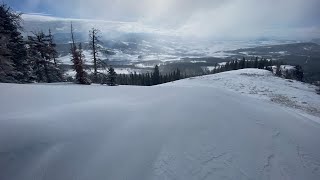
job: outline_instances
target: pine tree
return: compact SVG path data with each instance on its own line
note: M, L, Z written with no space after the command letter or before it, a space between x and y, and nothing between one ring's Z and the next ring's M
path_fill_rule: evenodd
M71 25L71 41L72 39L71 48L71 53L72 57L71 61L73 62L73 67L76 72L76 82L80 84L87 84L87 85L91 84L90 80L87 78L87 74L84 69L84 56L82 51L82 47L81 42L77 48L74 37L74 32L72 24Z
M157 85L160 84L160 74L158 65L156 65L154 69L152 81L153 85Z
M179 68L177 68L176 73L175 81L176 80L182 79L181 78L181 73Z
M28 46L27 50L28 54L28 59L32 67L34 75L35 75L35 81L38 82L46 82L46 81L43 68L43 58L39 52L40 48L40 44L38 42L37 38L36 38L32 36L28 36Z
M8 42L8 39L9 37L2 35L0 37L0 82L14 82L16 81L14 77L14 64L12 60L10 58L11 54L10 50L6 47L6 42Z
M259 62L258 60L258 69L264 69L266 65L266 60L262 58L261 58Z
M27 60L27 53L24 41L22 36L19 30L22 30L21 23L21 14L13 12L11 8L4 4L0 5L0 82L19 82L24 83L32 81L32 70Z
M51 62L52 60L54 64L53 71L54 72L51 72L52 77L53 75L53 79L55 82L59 82L63 81L64 78L63 77L60 67L59 68L57 57L58 57L58 53L56 49L56 44L54 42L54 36L52 34L50 28L49 30L49 34L47 36L48 40L48 44L47 49L48 47L48 52L50 59Z
M55 45L53 42L53 37L50 31L48 35L47 35L41 31L37 32L33 32L33 36L28 36L28 45L29 63L31 63L34 71L37 77L36 80L39 82L61 82L63 78L59 68L56 62L57 51L55 49Z
M41 31L37 32L33 32L33 36L28 36L28 43L29 47L28 50L30 61L34 64L33 68L37 77L36 81L41 82L46 82L50 83L51 79L49 75L48 64L49 54L48 56L47 49L46 38L45 34Z
M279 63L276 68L276 76L282 77L280 76L282 76L281 67Z
M138 85L138 77L136 71L134 71L133 76L133 85Z
M111 65L108 69L107 84L110 86L114 86L116 85L116 81L117 75L113 67Z
M146 84L147 86L151 86L151 78L149 72L147 72L146 77Z
M258 57L255 58L253 69L254 68L258 68Z
M233 64L233 70L237 70L238 68L238 60L235 60Z
M245 57L243 57L243 58L239 63L239 69L244 69L245 67L245 60L246 62Z
M230 67L230 63L228 62L227 61L224 67L224 70L222 71L229 71Z
M295 71L294 76L295 74L295 79L299 81L303 81L304 74L303 71L302 67L300 65L296 65L295 67Z
M51 32L51 29L49 29L49 33L47 37L48 39L48 45L50 58L53 60L55 66L58 67L57 57L58 53L55 48L56 46L56 44L54 42L54 38Z

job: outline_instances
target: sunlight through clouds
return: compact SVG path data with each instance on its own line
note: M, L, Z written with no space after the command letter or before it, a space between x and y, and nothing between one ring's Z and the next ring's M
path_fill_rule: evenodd
M93 0L89 1L85 0L71 0L67 1L57 0L10 0L9 4L22 4L27 13L51 13L55 16L62 17L127 22L134 22L148 26L157 29L161 29L185 36L191 36L203 38L216 38L220 39L229 38L234 38L238 39L266 37L291 38L301 39L319 37L320 21L316 18L320 16L320 1L316 0L271 0L267 1L249 0L159 0ZM305 33L300 31L305 29Z

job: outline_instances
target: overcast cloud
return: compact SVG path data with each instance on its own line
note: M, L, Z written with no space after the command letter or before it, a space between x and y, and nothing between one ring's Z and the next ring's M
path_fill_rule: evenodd
M156 28L170 30L174 31L181 35L201 37L211 37L217 39L228 39L251 38L270 37L296 39L308 39L320 37L320 23L319 19L320 15L320 0L196 0L97 0L7 0L12 4L19 9L26 12L38 12L49 13L57 16L106 20L139 22Z

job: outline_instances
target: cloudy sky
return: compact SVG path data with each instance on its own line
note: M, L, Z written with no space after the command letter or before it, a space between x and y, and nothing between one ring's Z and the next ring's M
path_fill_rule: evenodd
M16 10L26 13L42 13L57 17L94 19L129 22L136 22L159 29L170 30L181 35L200 37L204 38L227 39L250 39L255 38L270 37L286 39L305 39L320 38L320 0L196 0L97 0L3 0Z

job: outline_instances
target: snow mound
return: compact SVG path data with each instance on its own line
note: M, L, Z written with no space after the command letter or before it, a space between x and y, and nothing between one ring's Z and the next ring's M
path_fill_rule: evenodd
M236 92L261 99L266 99L284 105L284 106L300 110L302 113L306 113L320 117L320 97L316 93L316 87L310 84L305 83L293 80L289 80L281 78L275 76L270 72L265 70L253 69L243 69L239 70L226 72L221 73L182 80L162 85L163 86L171 86L194 87L206 87L221 88L226 90L230 90Z
M84 86L69 84L44 85L40 84L21 85L13 84L0 84L0 180L39 180L75 179L84 180L90 179L99 180L111 179L168 180L227 179L295 179L318 180L320 176L320 125L312 120L320 119L309 115L302 115L277 104L259 98L270 98L268 94L284 92L286 86L288 90L299 88L298 90L289 92L299 98L308 95L316 101L317 95L311 97L312 89L304 84L276 78L266 71L252 70L241 70L179 81L161 86L147 87L120 86L112 87L98 85ZM270 83L269 91L265 91L268 84L263 83ZM272 82L262 82L268 79Z

